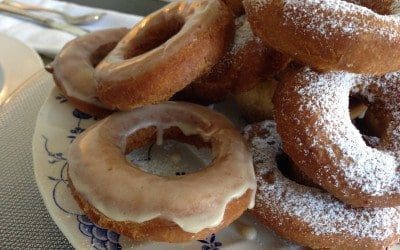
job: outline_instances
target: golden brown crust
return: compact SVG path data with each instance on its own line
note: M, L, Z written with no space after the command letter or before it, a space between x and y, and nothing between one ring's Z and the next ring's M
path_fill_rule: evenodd
M250 90L255 86L264 80L274 76L287 67L291 59L287 56L273 49L266 46L257 38L247 32L251 32L250 30L246 31L247 20L245 16L236 19L236 37L242 37L242 39L250 39L243 44L239 44L243 41L237 38L232 43L224 56L209 72L192 83L173 97L177 100L183 100L198 103L205 105L217 102L223 101L229 93L238 93ZM250 35L253 37L248 37Z
M357 73L364 73L380 75L386 73L400 70L400 25L394 21L389 21L376 15L366 15L362 13L353 13L347 16L340 16L342 7L333 8L328 12L324 9L318 9L314 10L315 6L305 6L300 9L295 7L287 13L286 1L280 0L264 1L262 5L253 0L247 0L243 2L251 25L255 34L267 44L279 51L322 71L341 70ZM383 13L387 12L388 7L394 1L373 1L365 1L365 5L374 8L379 12ZM339 19L344 21L335 21L339 24L331 29L329 25L318 25L315 19L320 18L322 22L330 23L322 18L326 17L330 20ZM346 32L352 32L351 28L359 26L363 28L350 34L339 31L342 26L349 27ZM334 4L349 4L341 0ZM346 21L358 23L346 25ZM313 16L306 13L314 13ZM324 26L329 27L324 30ZM368 27L364 26L368 23Z
M132 29L110 54L96 69L96 78L99 82L98 93L101 100L108 105L124 110L129 110L142 105L157 103L168 99L195 79L209 71L220 59L228 46L233 34L233 15L226 5L219 1L203 0L203 1L173 3L145 18ZM195 21L187 22L193 15L197 15ZM204 12L196 9L205 8ZM132 49L133 44L138 48ZM197 26L195 22L201 22Z
M239 107L241 113L244 117L248 123L260 122L265 120L269 120L273 119L273 112L274 108L272 100L276 88L280 81L270 78L258 84L250 90L237 93L234 94L234 98ZM354 99L354 100L350 102L350 115L352 120L364 116L368 107L362 101ZM371 121L366 123L369 127L372 133L379 127L372 117L374 112L370 111L372 112L367 112L367 116Z
M118 42L129 30L125 28L117 28L113 29L108 29L97 31L75 39L66 44L51 64L46 70L52 73L55 83L64 95L70 102L75 107L84 112L99 118L102 118L112 113L112 109L99 101L96 93L97 83L94 77L94 67L115 47Z
M68 155L69 163L68 174L72 193L82 209L95 223L137 240L150 240L172 242L183 242L204 237L227 226L239 217L253 202L256 186L252 161L246 142L229 121L221 115L199 105L169 102L139 108L134 111L114 114L88 129L73 142ZM172 139L200 147L210 147L214 157L211 163L200 171L181 177L164 177L143 172L125 161L125 155L133 150L156 141L160 133L160 126L164 126L162 134L162 139ZM190 223L200 227L190 232L191 228L178 223L186 218L191 215ZM139 223L133 222L152 209L156 210L147 221ZM130 183L136 183L128 189L132 191L122 196L117 195L118 191L130 185ZM226 173L230 167L232 173L221 182L219 171ZM201 226L206 212L208 217L217 216L211 221ZM98 184L107 187L101 192L96 188ZM111 219L122 218L122 222ZM184 132L191 134L185 137ZM157 197L161 193L163 199ZM100 184L98 179L104 179ZM101 155L94 155L97 151ZM203 186L214 187L208 189ZM180 190L184 191L178 195Z
M274 79L271 78L260 83L250 90L237 93L233 96L240 109L242 114L249 123L259 122L264 120L273 118L273 107L272 98L276 88L279 83Z
M349 250L347 249L361 250L365 249L372 250L382 250L386 249L385 245L388 246L396 242L398 237L396 236L391 237L383 242L377 242L371 239L365 238L360 239L349 235L336 234L326 235L318 235L312 232L312 230L301 220L290 217L282 217L278 216L270 210L256 204L256 207L252 210L250 210L252 215L266 227L276 232L280 236L286 239L297 243L301 245L307 246L313 249L328 249Z
M91 115L97 118L101 119L113 113L113 111L108 109L102 108L96 105L91 104L78 99L68 95L63 86L60 80L55 76L53 76L53 78L55 83L63 94L74 107L83 112Z
M252 196L252 191L248 190L245 194L229 203L226 208L223 220L218 226L211 228L204 229L197 233L189 233L182 230L179 226L172 222L161 218L152 219L152 220L141 223L136 223L128 221L114 221L103 214L85 200L75 189L71 180L69 180L69 187L78 205L91 220L93 222L100 226L131 238L136 241L152 241L173 242L177 243L182 242L205 238L212 233L215 233L231 224L235 220L240 217L247 208Z
M392 214L389 220L385 214L367 214L372 211L368 209L354 209L349 206L344 206L329 194L312 187L305 187L303 183L298 183L303 174L297 170L295 165L291 164L288 157L283 156L280 148L281 142L273 121L264 121L264 122L251 125L245 128L245 137L249 140L254 156L255 168L258 184L255 208L250 211L264 226L274 231L283 238L314 249L384 249L384 246L390 246L398 240L399 236L397 231L388 228L397 228L399 213ZM388 234L381 238L376 238L369 236L382 230L388 230ZM389 224L380 224L384 221ZM358 222L363 226L358 227Z
M369 84L373 90L376 82L380 87L376 91L374 102L369 105L371 111L377 113L385 133L380 140L378 151L383 152L390 151L397 155L398 149L395 134L391 133L391 129L398 123L395 113L397 106L391 106L394 99L398 98L396 86L399 80L398 73L387 74L381 77L368 77L353 79L351 74L334 72L328 73L320 73L306 69L290 77L286 77L284 82L279 85L275 93L273 102L276 110L275 117L278 127L278 131L284 143L284 150L303 171L318 184L342 201L355 207L386 207L397 206L400 201L400 195L392 183L386 184L385 180L391 180L397 174L397 170L389 171L384 178L379 176L380 167L396 163L385 162L385 158L391 155L373 155L376 151L367 151L367 144L359 143L356 148L352 143L353 138L361 135L355 134L343 136L343 140L335 138L333 134L339 134L344 135L350 129L349 120L337 125L337 113L345 112L345 110L334 110L327 106L337 102L338 95L332 96L325 100L335 100L327 105L319 100L326 94L322 90L324 85L317 85L329 81L351 81L353 87L356 81L359 84ZM369 175L370 168L364 167L359 162L368 157L374 166L374 175ZM346 167L357 168L359 172L353 176L346 171ZM318 94L312 98L306 98L314 88L318 88ZM373 195L369 187L374 186L370 183L385 183L375 187ZM331 89L342 85L330 84ZM335 133L329 130L330 126L334 127ZM348 158L344 155L347 148ZM348 78L341 78L344 74Z
M245 13L243 5L242 0L222 0L233 12L235 15L236 16L238 17L244 14Z

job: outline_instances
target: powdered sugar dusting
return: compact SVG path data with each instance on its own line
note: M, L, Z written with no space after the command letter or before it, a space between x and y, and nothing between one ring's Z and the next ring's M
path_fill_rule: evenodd
M397 99L400 93L400 73L389 74L380 78L363 76L342 72L338 72L322 74L314 72L310 69L306 69L298 75L298 81L307 83L297 88L297 91L301 97L299 102L300 110L312 115L316 114L314 123L306 126L306 130L311 134L317 135L311 139L311 150L327 153L332 159L331 164L338 167L340 173L332 173L332 176L342 174L349 186L359 189L366 194L374 196L381 196L400 193L400 176L397 170L400 164L399 158L400 154L400 135L399 123L400 119L399 106ZM348 98L351 88L367 96L371 100L378 98L384 101L385 108L384 112L389 112L393 120L389 123L386 137L376 148L368 147L356 127L352 124L348 114ZM337 146L337 150L328 150L327 141L331 144ZM327 131L326 136L319 136L317 131Z
M240 50L246 46L249 42L256 41L260 43L261 43L261 40L253 34L249 23L246 16L244 15L235 19L235 25L236 29L233 44L231 48L230 54L235 54Z
M398 31L400 28L400 18L396 15L380 15L369 9L359 5L340 0L282 0L284 7L284 17L287 23L296 27L301 31L310 31L314 32L316 37L325 38L335 37L339 34L350 37L369 34L372 37L380 36L388 40L400 39L400 35ZM252 0L252 5L256 10L265 7L266 5L279 1L267 0ZM392 9L394 13L398 13L398 2L393 4Z
M265 5L270 3L272 1L270 0L254 0L250 3L252 3L252 6L256 8L257 10L263 8Z
M272 121L266 121L259 124L246 127L243 132L251 145L251 149L253 153L258 185L258 191L256 197L256 205L255 212L262 216L268 213L266 210L270 211L278 217L290 217L301 220L317 235L323 235L338 234L360 238L368 238L379 241L383 241L395 235L400 233L400 207L356 209L348 207L343 203L337 200L331 195L318 189L308 187L300 185L288 179L282 175L277 166L276 160L276 156L282 153L281 148L281 140L276 131L276 124ZM265 175L273 174L273 181L266 181Z

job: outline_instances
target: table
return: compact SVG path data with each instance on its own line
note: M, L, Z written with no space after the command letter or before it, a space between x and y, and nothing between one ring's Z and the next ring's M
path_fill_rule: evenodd
M13 199L11 195L6 195L6 199L1 201L0 207L7 207L7 211L13 211L12 214L9 214L3 218L13 218L12 220L0 221L0 223L4 223L0 229L0 249L73 249L72 247L53 221L47 211L36 187L35 181L32 173L32 178L24 183L19 191L28 190L24 195L23 200L19 199ZM167 3L156 0L114 0L110 1L106 0L68 0L71 2L94 7L116 10L122 12L140 15L146 15L161 7ZM6 179L19 181L18 173L15 173L11 176L5 176ZM45 63L52 59L43 57ZM1 190L5 192L13 192L18 190ZM31 159L25 159L26 162L31 162Z

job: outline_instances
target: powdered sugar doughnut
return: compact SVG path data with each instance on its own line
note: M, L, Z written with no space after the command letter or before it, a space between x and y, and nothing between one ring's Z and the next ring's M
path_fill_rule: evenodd
M142 105L156 103L167 100L193 81L210 70L223 55L230 42L233 32L234 17L228 7L221 1L207 0L189 1L181 1L172 3L146 17L132 28L129 32L96 68L95 76L99 83L97 91L100 100L110 106L122 110L129 110Z
M279 132L283 139L285 151L303 171L319 185L342 201L357 207L382 207L400 205L400 108L399 104L400 92L400 73L393 73L378 77L373 77L342 72L318 73L306 68L279 84L274 98L275 116ZM371 107L379 107L383 132L378 146L374 148L367 146L358 130L351 122L348 109L349 98L350 92L359 94L368 99Z
M336 199L330 194L319 189L301 185L283 176L277 165L276 158L283 153L281 147L281 139L277 133L274 121L267 121L249 126L244 129L244 133L250 143L253 154L258 187L255 208L250 212L267 227L275 231L278 235L302 245L317 249L331 248L340 249L382 249L397 242L400 236L400 207L382 208L352 208Z
M245 15L235 19L235 35L233 40L225 55L220 60L209 72L192 83L174 97L175 99L207 104L222 101L230 92L240 92L251 89L263 79L273 76L286 67L290 60L289 57L278 52L271 48L264 46L260 39L255 36L252 31Z
M358 73L381 74L400 70L400 17L395 14L399 12L399 4L398 0L384 1L378 1L358 0L359 5L341 0L244 0L244 5L251 25L256 35L270 46L322 71L341 70ZM367 6L387 15L382 15L360 5Z

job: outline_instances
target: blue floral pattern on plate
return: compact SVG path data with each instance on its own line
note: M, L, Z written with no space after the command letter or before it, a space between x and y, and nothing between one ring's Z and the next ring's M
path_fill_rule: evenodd
M77 224L80 231L85 236L89 237L91 245L93 248L101 250L108 250L121 249L121 245L119 243L119 234L106 229L102 228L91 222L87 216L83 214L79 214L72 212L60 205L59 198L57 195L57 189L62 185L68 185L68 180L67 173L68 163L66 158L62 152L52 152L49 148L49 139L44 135L42 135L44 148L48 156L48 163L52 165L59 163L61 164L60 172L59 176L48 176L49 179L55 182L52 193L54 202L59 209L68 214L76 216L78 224ZM93 118L92 116L76 109L72 110L72 115L77 121L76 126L70 130L70 134L66 137L72 142L80 134L86 129L81 127L81 121L84 120ZM61 104L66 103L67 99L61 94L56 96L56 99Z
M203 244L201 249L204 250L219 250L219 246L220 248L222 245L222 243L216 240L216 236L217 235L213 234L208 238L207 238L204 240L198 240L199 242Z
M121 249L120 241L120 235L112 231L103 228L90 221L90 219L85 215L70 211L61 205L59 201L60 197L57 196L57 190L62 185L68 186L68 180L67 173L68 163L66 158L63 153L50 151L49 140L45 135L42 135L43 141L43 147L48 157L48 163L53 166L57 167L61 166L58 176L47 176L49 180L54 182L52 197L55 204L60 210L69 215L76 216L78 229L83 235L87 236L90 241L91 246L95 249L104 250L108 250ZM76 121L75 126L69 130L69 134L65 137L71 143L75 140L77 136L85 131L81 124L82 120L92 119L96 120L96 118L77 109L72 110L72 116ZM202 244L201 246L201 250L217 250L222 246L221 242L217 241L216 235L213 233L210 237L197 241ZM59 94L54 97L58 102L61 105L69 101L67 99L63 94ZM176 175L185 175L185 172L176 172ZM151 148L150 146L148 158L150 159L150 154Z

